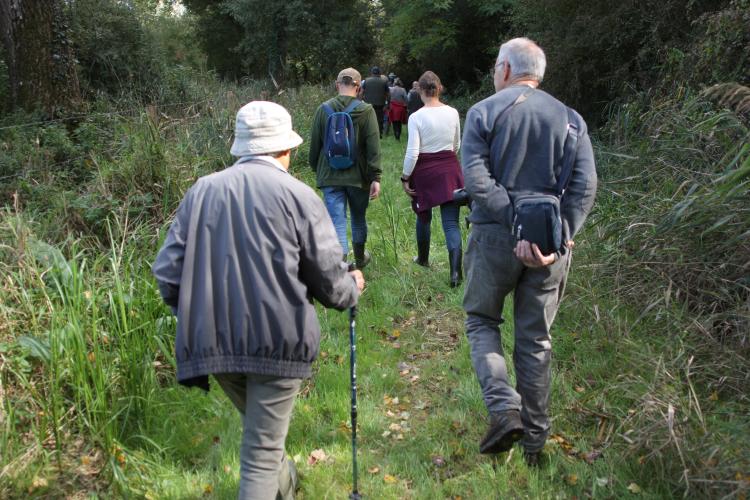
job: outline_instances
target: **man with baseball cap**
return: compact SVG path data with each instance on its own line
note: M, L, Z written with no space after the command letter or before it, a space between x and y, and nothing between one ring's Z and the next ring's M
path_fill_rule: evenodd
M293 131L290 114L281 106L272 102L254 101L241 108L237 115L234 142L230 151L239 161L225 170L200 178L185 194L152 269L163 298L177 316L176 348L177 378L180 384L208 389L208 375L212 375L243 416L239 498L248 499L294 498L296 479L293 463L286 459L284 447L294 400L303 378L311 377L311 365L319 351L320 329L312 298L326 306L342 310L354 305L365 284L361 271L348 272L342 260L342 251L325 207L313 190L287 173L292 149L302 144L302 138Z
M347 235L347 204L351 215L351 228L354 259L353 265L360 269L364 268L370 260L370 255L365 250L367 235L366 211L370 200L379 197L381 170L379 130L376 115L371 105L356 100L361 80L361 74L353 68L347 68L339 72L336 82L337 96L327 101L316 109L313 119L309 152L309 164L316 173L317 185L323 192L324 199L345 256L348 252ZM331 168L324 146L328 114L325 110L326 105L334 112L346 111L354 102L354 107L349 113L353 122L356 153L356 158L351 167L343 169Z

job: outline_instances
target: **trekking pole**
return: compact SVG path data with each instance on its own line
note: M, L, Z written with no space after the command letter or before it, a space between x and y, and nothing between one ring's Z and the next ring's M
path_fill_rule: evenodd
M356 306L350 307L350 369L351 391L351 415L352 437L353 484L353 490L349 497L352 500L360 500L361 496L358 491L358 473L356 444L357 422L357 393L356 370L356 335L355 331L356 321Z

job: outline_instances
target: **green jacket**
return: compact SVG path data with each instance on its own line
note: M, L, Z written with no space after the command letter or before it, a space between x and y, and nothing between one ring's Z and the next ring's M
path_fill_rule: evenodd
M317 175L317 184L319 188L331 186L351 186L369 190L371 182L380 180L382 170L380 156L380 143L379 130L375 111L371 105L363 103L354 109L351 113L355 131L355 139L357 147L357 161L352 167L342 170L335 170L330 168L323 147L327 117L322 105L317 109L313 118L309 151L309 163ZM353 101L353 97L340 95L326 102L336 111L342 111Z

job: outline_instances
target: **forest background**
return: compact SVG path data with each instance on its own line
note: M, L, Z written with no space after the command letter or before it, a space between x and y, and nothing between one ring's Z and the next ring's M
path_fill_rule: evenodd
M185 391L174 386L173 321L161 303L147 268L181 196L197 177L227 166L235 111L249 99L271 99L287 106L304 138L315 106L332 94L336 71L352 65L365 74L373 64L399 75L407 84L429 68L442 77L448 102L462 111L493 92L489 73L502 40L525 35L541 43L549 61L543 88L582 113L592 129L601 184L597 205L581 238L567 298L555 334L555 434L548 445L553 461L544 472L527 471L517 456L483 460L474 449L485 419L462 333L460 292L449 292L439 275L410 269L413 216L397 185L403 145L386 138L384 196L373 208L371 287L363 301L363 389L364 488L375 498L489 498L506 493L524 497L686 496L744 498L750 487L750 408L747 391L750 381L750 1L471 0L345 1L185 0L182 4L140 0L0 0L0 493L0 497L232 497L236 486L237 418L224 397ZM345 497L349 475L345 352L345 318L322 312L324 356L297 409L290 447L307 479L301 492L306 498ZM294 175L311 184L304 143L291 168ZM446 267L436 251L434 269Z

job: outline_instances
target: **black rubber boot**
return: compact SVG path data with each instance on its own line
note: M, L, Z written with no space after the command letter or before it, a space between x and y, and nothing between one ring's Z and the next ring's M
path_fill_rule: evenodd
M430 240L420 241L418 239L417 243L418 255L413 259L414 263L424 267L429 267L429 260Z
M450 279L450 284L451 288L455 288L461 283L463 278L462 273L462 250L463 249L459 248L454 250L449 251Z
M368 265L371 259L370 253L365 250L365 243L353 243L353 250L355 261L356 269L362 270Z

